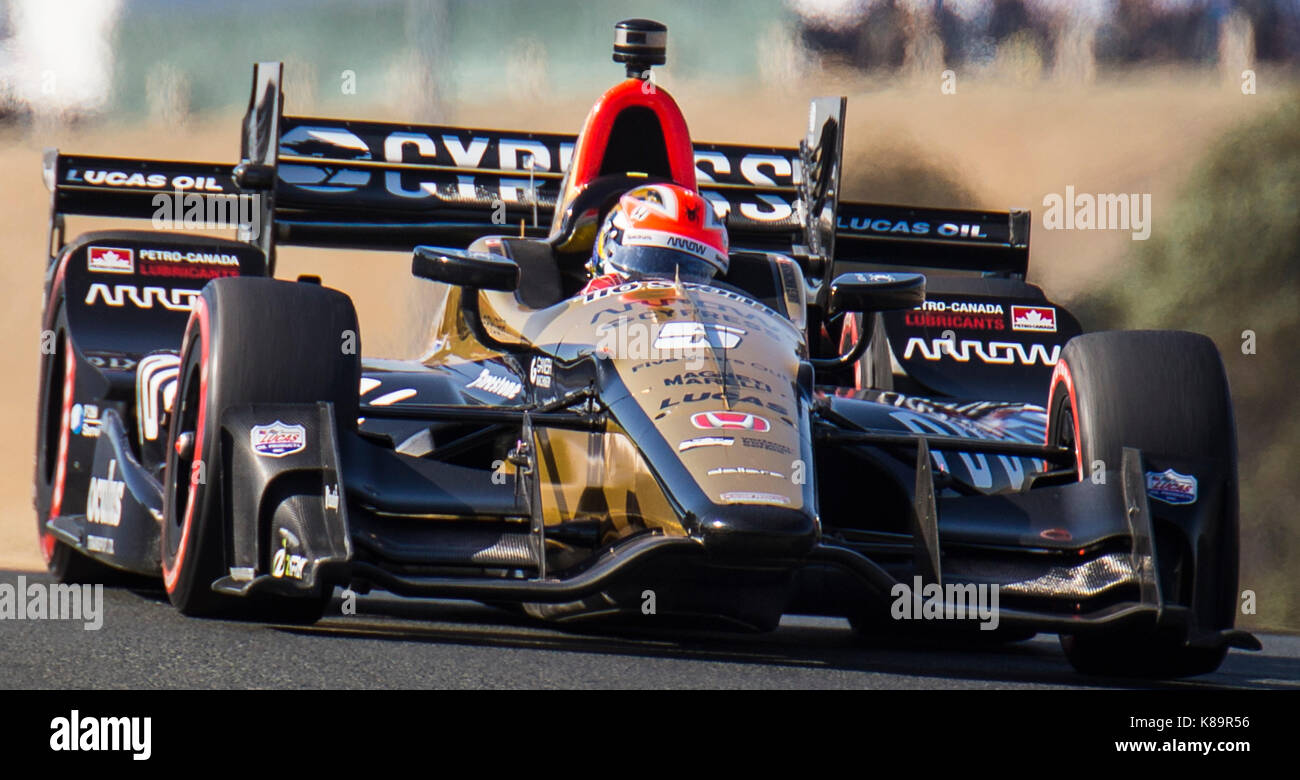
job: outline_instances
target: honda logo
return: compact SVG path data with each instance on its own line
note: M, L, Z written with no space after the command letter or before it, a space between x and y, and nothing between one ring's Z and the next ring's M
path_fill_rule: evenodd
M770 424L766 419L750 413L727 411L714 411L694 414L691 418L692 424L697 428L707 430L720 429L743 430L763 433L770 430Z

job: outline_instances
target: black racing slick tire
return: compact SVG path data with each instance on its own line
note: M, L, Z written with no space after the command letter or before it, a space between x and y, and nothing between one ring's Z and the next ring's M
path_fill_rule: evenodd
M58 539L46 529L46 523L53 515L62 513L70 436L70 412L74 398L76 362L61 299L56 301L52 327L47 335L50 352L43 357L37 421L35 496L38 542L48 570L58 582L68 584L98 583L107 585L136 584L138 579L91 558Z
M1199 590L1214 596L1198 606L1196 617L1201 630L1219 631L1233 627L1238 579L1238 523L1236 434L1228 382L1220 355L1209 337L1179 331L1113 331L1087 334L1072 339L1063 350L1051 381L1047 442L1075 449L1078 479L1090 479L1093 469L1118 469L1125 446L1163 457L1214 460L1222 464L1227 483L1214 537L1214 556L1198 558L1192 581L1209 583ZM1121 632L1062 634L1061 643L1069 662L1080 672L1097 675L1175 678L1209 673L1220 667L1228 648L1189 646L1185 634L1132 629Z
M348 295L315 284L289 282L257 277L233 277L214 280L197 296L182 345L180 381L168 441L161 551L164 586L170 600L182 613L310 624L319 619L331 595L329 588L318 597L236 597L213 592L212 583L227 573L230 509L225 505L230 486L223 483L222 415L228 408L255 403L296 403L333 402L340 429L355 428L359 402L360 348L355 310Z
M888 339L880 313L863 313L849 312L844 315L840 332L839 353L846 354L852 350L859 338L869 338L870 342L860 359L853 364L845 378L855 391L874 390L890 391L894 389L891 368Z

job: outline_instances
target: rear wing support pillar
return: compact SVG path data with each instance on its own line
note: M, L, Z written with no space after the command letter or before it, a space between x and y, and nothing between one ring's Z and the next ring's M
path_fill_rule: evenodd
M281 62L261 62L254 65L252 91L247 112L242 122L241 149L241 160L234 170L234 180L241 190L246 190L255 196L260 218L255 226L241 226L238 238L261 249L266 258L268 275L274 276L275 262L275 188L277 177L278 146L283 109L282 74L283 66Z

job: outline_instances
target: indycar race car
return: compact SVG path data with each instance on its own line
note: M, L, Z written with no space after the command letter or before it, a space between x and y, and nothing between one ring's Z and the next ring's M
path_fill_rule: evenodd
M309 623L320 618L336 587L509 605L550 621L772 630L784 614L844 616L864 634L990 628L1006 639L1057 632L1071 664L1086 673L1176 677L1216 670L1229 647L1259 649L1254 636L1234 628L1238 570L1238 491L1234 418L1223 363L1209 338L1177 331L1082 333L1077 319L1026 281L1030 214L840 202L845 99L813 100L807 137L789 149L694 142L676 102L650 75L665 59L666 27L635 19L617 24L614 58L629 74L597 100L578 136L285 116L279 63L256 64L238 165L46 154L44 171L52 202L35 472L38 537L51 572L65 581L105 581L124 572L158 578L181 612ZM726 275L701 281L670 274L590 288L587 267L601 222L629 190L659 183L699 192L731 236ZM425 355L415 360L364 357L352 300L315 277L274 279L277 244L405 252L437 308ZM202 236L158 225L159 204L178 198L174 228L240 212L238 238ZM65 241L66 215L154 219L153 230L92 232ZM992 618L971 623L977 602Z

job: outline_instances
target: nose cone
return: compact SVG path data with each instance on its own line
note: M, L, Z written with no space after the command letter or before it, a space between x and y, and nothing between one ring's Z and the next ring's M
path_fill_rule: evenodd
M730 560L779 564L800 561L818 541L820 531L817 521L805 511L783 507L746 504L715 505L701 518L700 531L706 551L712 558Z

